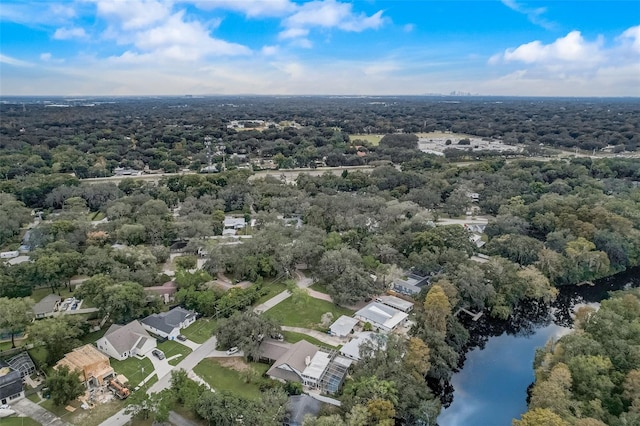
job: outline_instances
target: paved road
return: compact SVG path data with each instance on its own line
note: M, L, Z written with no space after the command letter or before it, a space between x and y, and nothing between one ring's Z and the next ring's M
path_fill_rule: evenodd
M50 412L39 405L26 398L24 398L10 405L12 409L24 416L32 418L44 426L67 426L68 424Z

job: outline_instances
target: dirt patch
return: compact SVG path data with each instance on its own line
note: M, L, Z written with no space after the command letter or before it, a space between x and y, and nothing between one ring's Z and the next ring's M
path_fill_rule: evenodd
M223 367L235 370L235 371L242 372L251 369L251 366L246 363L242 357L230 357L226 358L215 358L214 361L219 363Z

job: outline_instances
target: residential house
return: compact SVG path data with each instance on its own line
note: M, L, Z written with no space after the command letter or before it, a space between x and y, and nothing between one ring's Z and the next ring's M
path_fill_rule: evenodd
M335 352L322 349L306 341L302 340L293 345L277 359L267 373L269 377L276 380L301 382L304 386L314 389L319 389L326 393L336 393L344 381L352 361L339 355Z
M8 404L24 397L23 381L20 372L13 369L7 364L1 361L0 362L0 405Z
M154 334L169 340L174 340L180 333L180 331L195 322L197 314L194 312L184 309L180 307L176 307L169 311L157 314L153 314L141 320L142 327Z
M17 355L11 358L6 360L7 364L14 370L19 372L22 378L30 375L36 371L36 367L33 361L27 352L22 352Z
M103 337L96 342L98 349L104 353L120 361L136 355L143 356L156 347L157 343L155 338L151 337L148 333L138 321L135 320L123 326L123 325L112 324Z
M67 353L54 367L56 370L62 366L68 367L70 371L76 371L80 373L81 380L87 388L102 386L106 379L114 375L114 371L110 364L108 357L99 351L91 344L88 344L75 349L71 352Z
M396 279L392 284L391 289L399 293L411 296L419 294L423 287L429 283L429 278L425 277L412 273L408 273L405 279Z
M383 349L386 347L386 335L372 332L360 332L358 336L341 347L339 351L341 355L358 362L361 358L361 346L367 344L374 349L378 348Z
M376 301L406 313L412 311L414 303L395 296L384 295L377 298Z
M60 305L62 299L59 295L55 294L49 294L33 306L32 310L36 319L48 317L53 315L58 309Z
M283 426L302 426L305 416L309 415L315 417L317 417L322 407L322 402L306 394L296 395L289 397L286 407L286 413L283 422Z
M237 231L245 228L247 224L244 217L238 218L230 216L225 216L223 224L223 231L222 236L231 236L236 235Z
M353 329L357 324L359 322L358 319L342 315L330 326L330 334L334 336L341 337L347 337L353 330Z
M362 322L371 324L374 330L378 330L384 332L389 332L395 329L406 321L408 314L378 302L372 302L355 313L354 316Z
M173 281L169 281L160 286L145 287L144 290L146 294L151 295L155 295L161 298L165 304L167 304L175 300L175 295L178 289L176 283Z

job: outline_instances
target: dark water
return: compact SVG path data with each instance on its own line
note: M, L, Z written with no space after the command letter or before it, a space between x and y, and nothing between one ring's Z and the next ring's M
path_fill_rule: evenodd
M472 329L472 349L468 352L462 369L452 377L451 384L454 388L453 401L449 407L444 409L438 420L439 426L510 426L512 418L519 418L526 410L527 387L534 381L533 360L536 348L542 346L551 338L557 338L569 332L571 325L571 313L577 304L590 304L597 303L606 298L608 292L629 287L640 287L640 267L599 281L594 286L563 287L554 306L550 310L537 306L528 306L515 313L513 320L508 323L483 318L475 324L469 324Z

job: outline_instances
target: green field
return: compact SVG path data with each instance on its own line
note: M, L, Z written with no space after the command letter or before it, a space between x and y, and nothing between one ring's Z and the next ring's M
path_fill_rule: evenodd
M305 303L298 305L294 303L292 298L288 298L271 309L265 312L264 315L277 321L282 325L315 329L321 328L319 325L322 315L328 312L332 312L334 320L342 315L353 316L353 311L338 306L329 302L309 297Z
M181 356L176 358L169 361L169 364L173 366L177 365L180 362L192 351L189 347L183 345L176 341L168 340L157 345L157 348L165 354L166 358L170 358L177 354L182 354Z
M352 143L356 140L363 140L367 142L372 146L378 146L380 141L384 135L361 134L350 134L349 139Z
M0 418L0 425L3 426L40 426L40 423L28 417L8 417L6 418Z
M111 358L110 361L112 367L117 374L123 374L128 379L129 387L132 389L139 385L142 380L155 370L152 363L149 359L145 358L141 360L135 357L131 357L121 361ZM144 372L141 370L144 369Z
M217 324L215 320L208 318L200 318L188 327L180 332L190 340L196 343L202 344L207 340L212 337L215 330Z
M206 358L197 365L193 370L196 374L204 380L213 388L219 390L224 390L242 397L253 399L258 399L260 395L259 383L263 374L269 369L268 365L260 363L250 363L249 366L257 371L259 375L252 383L246 383L242 373L231 368L223 367L216 358ZM240 357L236 357L240 363L244 363Z
M309 288L316 291L327 294L329 293L325 284L320 282L316 282L309 287Z

